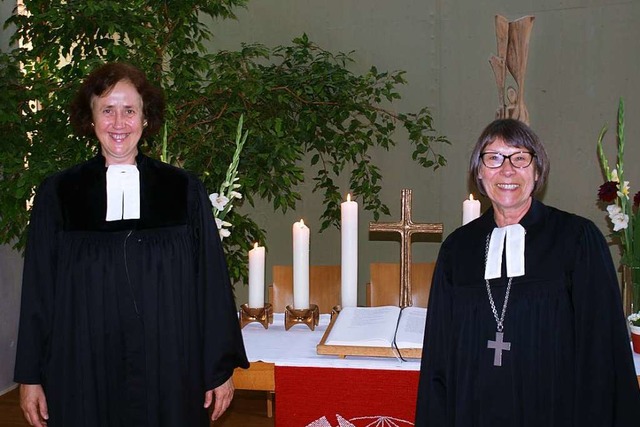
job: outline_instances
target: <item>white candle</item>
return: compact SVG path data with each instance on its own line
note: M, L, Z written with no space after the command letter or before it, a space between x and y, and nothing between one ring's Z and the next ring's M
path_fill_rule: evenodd
M309 229L302 220L293 224L293 285L294 309L309 309Z
M349 193L346 201L341 204L341 303L342 307L353 307L357 306L358 257L358 206L357 202L351 201Z
M473 196L471 193L468 200L463 201L463 208L462 225L464 225L480 216L480 208L481 208L479 200L474 200Z
M248 301L249 308L259 308L264 307L264 288L265 266L265 247L259 245L255 242L254 248L249 251L249 303Z

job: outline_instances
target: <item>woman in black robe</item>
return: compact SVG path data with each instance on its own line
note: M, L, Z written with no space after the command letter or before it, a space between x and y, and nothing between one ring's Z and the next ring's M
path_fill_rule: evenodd
M98 154L92 159L47 178L37 190L31 218L25 260L15 381L21 384L21 406L30 425L56 427L174 427L209 426L207 408L212 406L212 419L218 418L230 404L234 390L231 377L235 367L248 367L223 251L204 186L193 174L145 156L137 149L140 139L157 132L163 122L164 102L162 92L150 84L142 72L133 66L115 63L100 67L84 81L71 107L71 121L80 136L96 136L101 146Z
M480 191L491 200L492 206L479 218L451 233L440 250L430 296L419 385L415 425L421 427L516 427L636 427L640 425L640 396L614 266L603 235L590 220L545 205L532 197L545 183L549 169L549 162L543 145L529 127L517 120L503 119L489 123L478 140L471 158L470 174Z

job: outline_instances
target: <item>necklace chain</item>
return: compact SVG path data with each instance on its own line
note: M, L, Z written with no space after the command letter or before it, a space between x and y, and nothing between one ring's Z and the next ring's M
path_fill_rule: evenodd
M485 282L488 296L493 315L497 325L497 331L502 333L503 329L504 321L510 293L513 278L509 277L504 300L502 308L500 317L498 317L498 313L495 304L491 291L488 279L485 279ZM488 261L489 246L490 242L491 233L489 233L486 238L485 255L485 269Z

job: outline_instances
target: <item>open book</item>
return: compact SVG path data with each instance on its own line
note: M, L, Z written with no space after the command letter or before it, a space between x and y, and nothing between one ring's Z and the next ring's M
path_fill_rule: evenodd
M380 307L343 307L328 335L324 344L330 346L396 347L402 349L422 349L427 308L407 307L402 309L396 306L382 306Z

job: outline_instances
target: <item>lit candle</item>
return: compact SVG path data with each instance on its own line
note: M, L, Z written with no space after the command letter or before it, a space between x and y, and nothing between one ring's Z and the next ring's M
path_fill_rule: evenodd
M347 200L341 204L341 303L342 307L353 307L357 306L358 255L358 203L350 200L350 194L348 194Z
M261 246L256 242L253 249L249 250L249 303L248 301L249 308L260 308L264 307L264 288L265 266L265 247Z
M481 208L479 200L474 200L473 196L471 193L468 200L463 201L463 208L462 225L464 225L480 216L480 208Z
M302 220L293 224L293 285L294 309L309 309L309 229Z

